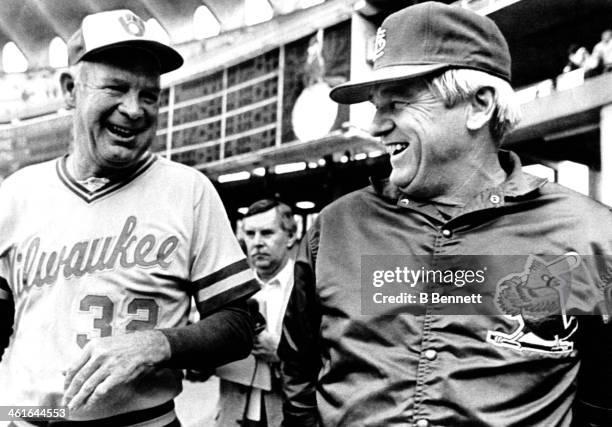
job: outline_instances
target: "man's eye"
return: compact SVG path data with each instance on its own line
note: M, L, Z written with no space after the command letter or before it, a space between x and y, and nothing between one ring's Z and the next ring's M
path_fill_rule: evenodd
M108 85L110 86L106 86L105 89L113 93L122 93L126 90L122 87L117 85Z
M409 105L409 102L405 101L392 101L390 104L390 108L393 110L400 110L404 108Z
M143 94L142 96L145 102L149 103L150 104L157 104L159 100L159 96L151 93L152 94Z

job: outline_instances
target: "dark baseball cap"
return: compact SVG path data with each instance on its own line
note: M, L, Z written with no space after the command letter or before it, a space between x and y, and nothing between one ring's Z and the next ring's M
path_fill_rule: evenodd
M349 81L333 88L329 96L338 103L349 104L367 101L370 88L378 84L392 81L408 79L451 68L466 68L480 70L510 82L511 76L511 59L507 43L497 25L490 19L459 6L430 1L405 8L387 17L377 31L374 49L374 64L372 72L363 78Z
M138 16L129 10L114 10L88 15L83 19L81 27L72 35L67 44L69 65L74 65L80 61L89 59L101 52L113 49L130 47L144 49L156 57L160 65L161 74L179 68L183 63L183 57L163 40Z

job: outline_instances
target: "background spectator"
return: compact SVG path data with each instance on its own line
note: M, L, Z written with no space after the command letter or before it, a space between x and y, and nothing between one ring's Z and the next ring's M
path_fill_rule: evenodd
M581 68L585 67L589 58L589 54L588 50L584 47L576 44L572 44L568 49L568 61L566 65L563 70L564 73L572 71Z
M601 41L596 44L592 51L593 63L602 72L606 72L612 70L612 30L605 30L601 36Z
M217 375L221 378L220 385L219 413L216 426L223 427L235 424L236 420L241 420L243 426L262 427L280 425L282 417L282 406L279 361L277 350L281 334L282 320L293 284L293 271L296 248L295 244L297 227L291 207L275 199L263 199L254 203L249 207L242 224L243 237L250 264L262 286L262 290L253 296L255 304L265 319L255 338L254 347L251 358L228 365L217 370Z

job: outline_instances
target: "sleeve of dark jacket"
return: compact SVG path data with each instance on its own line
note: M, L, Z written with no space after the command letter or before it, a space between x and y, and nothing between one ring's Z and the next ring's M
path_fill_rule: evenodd
M578 377L576 399L574 407L574 419L572 427L597 427L612 426L612 322L603 323L599 316L581 316L580 323L580 340L582 340L580 349L581 359L581 365Z
M281 362L283 381L283 390L286 398L283 407L283 426L287 427L300 426L319 426L319 419L316 401L316 386L321 364L319 345L320 335L321 314L316 291L315 266L319 235L316 221L301 243L295 265L294 276L295 281L286 312L283 325L283 332L278 351Z
M594 309L593 315L585 315L579 316L579 326L576 338L581 362L577 381L576 398L573 410L573 422L572 427L597 427L612 426L612 255L612 243L606 247L593 247L596 253L607 254L592 257L594 264L593 269L597 272L594 276L599 279L597 285L603 293L603 303L599 303Z

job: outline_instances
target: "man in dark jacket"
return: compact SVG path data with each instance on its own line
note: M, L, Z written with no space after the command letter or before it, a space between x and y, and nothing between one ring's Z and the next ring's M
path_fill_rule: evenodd
M496 25L489 19L456 6L428 2L406 8L388 17L376 34L374 71L366 78L348 82L333 89L330 97L341 104L369 101L377 108L370 130L386 147L393 168L389 179L347 195L324 209L304 239L296 263L295 283L284 324L284 335L279 348L288 400L284 409L286 426L426 426L570 425L580 359L584 354L577 342L585 319L600 320L594 316L577 316L601 308L607 283L599 273L612 253L612 213L591 199L522 172L518 155L498 149L504 137L519 120L519 110L510 82L511 61L507 43Z

